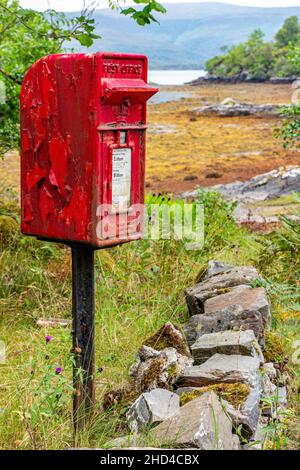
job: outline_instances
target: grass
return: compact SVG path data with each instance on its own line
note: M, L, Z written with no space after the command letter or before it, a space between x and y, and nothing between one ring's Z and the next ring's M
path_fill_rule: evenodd
M154 241L144 240L96 253L95 269L96 321L96 409L90 426L73 442L71 414L72 380L71 334L68 329L59 328L45 329L36 326L37 318L71 318L71 281L70 250L62 245L47 243L19 235L17 227L8 239L3 237L0 258L0 340L5 341L7 353L6 364L0 366L0 449L61 449L75 446L94 447L109 447L109 440L128 434L125 418L126 406L114 407L106 412L101 411L101 400L106 391L125 383L128 369L133 362L135 354L145 339L152 335L168 320L181 326L188 318L183 291L185 287L192 285L209 259L218 259L237 264L250 264L258 267L268 280L266 285L272 298L274 310L274 327L285 340L288 355L292 354L293 342L298 333L299 319L295 314L299 297L299 277L296 273L299 251L290 230L281 233L286 244L277 233L277 238L250 233L236 225L232 217L233 205L222 200L214 192L198 194L205 207L205 245L201 251L186 251L184 243L170 240ZM299 378L296 367L290 364L292 402L290 406L292 411L286 432L291 434L291 446L295 445L293 439L297 432L299 405L296 397ZM19 221L18 209L13 194L0 207L0 213ZM46 344L45 335L52 335L52 340ZM57 367L63 368L60 374L55 373ZM293 299L286 295L291 290Z

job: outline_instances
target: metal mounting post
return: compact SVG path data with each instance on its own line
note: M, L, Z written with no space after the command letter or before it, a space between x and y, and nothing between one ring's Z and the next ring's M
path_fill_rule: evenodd
M73 406L73 416L75 432L80 431L88 421L93 411L94 403L94 249L91 247L86 247L82 245L71 245L72 251L72 286L73 340L74 365L73 372L74 395Z

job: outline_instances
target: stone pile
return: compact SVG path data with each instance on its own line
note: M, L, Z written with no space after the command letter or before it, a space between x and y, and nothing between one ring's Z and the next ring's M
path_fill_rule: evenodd
M185 290L186 300L190 316L181 333L180 329L170 323L165 325L142 346L130 371L132 391L137 397L127 412L128 425L133 435L125 437L123 442L127 447L138 442L138 436L146 434L150 440L164 446L197 448L205 450L214 449L230 449L234 450L251 448L251 442L261 440L261 427L270 419L274 419L280 407L286 406L286 387L278 387L278 369L276 364L265 362L264 355L265 338L270 326L271 315L269 302L264 287L251 287L263 283L254 267L236 266L210 260L206 270L197 284ZM121 446L123 440L118 439L114 446Z
M218 116L223 117L246 116L253 116L261 118L264 117L279 117L282 113L282 105L264 104L242 103L238 101L231 98L227 98L219 104L207 105L202 107L196 108L191 111L191 117L200 116Z

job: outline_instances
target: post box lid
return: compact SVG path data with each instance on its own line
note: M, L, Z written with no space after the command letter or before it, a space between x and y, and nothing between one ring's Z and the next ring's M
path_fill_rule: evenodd
M107 78L103 78L101 82L102 86L102 90L105 103L110 104L119 103L125 99L129 99L133 103L141 103L145 102L153 96L158 90L158 88L152 87L145 82L144 80L140 79L129 79Z

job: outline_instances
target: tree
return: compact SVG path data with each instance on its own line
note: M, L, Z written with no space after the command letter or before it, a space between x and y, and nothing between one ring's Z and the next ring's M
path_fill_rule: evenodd
M278 48L282 48L286 47L290 44L296 44L299 39L300 31L300 25L297 16L291 16L285 20L283 25L278 31L275 36L275 44Z
M84 0L84 6L78 17L68 17L63 13L50 9L44 13L20 7L19 0L0 0L0 73L1 91L5 87L6 100L0 99L0 157L7 150L19 147L19 95L21 83L26 72L35 61L48 54L64 52L66 43L73 40L89 48L99 36L95 34L95 20L91 17L97 4L96 0L92 0L88 3ZM154 0L132 0L138 5L142 4L140 10L133 7L125 9L120 9L118 0L109 0L109 6L113 9L119 8L121 14L128 15L140 25L145 25L158 20L153 16L153 12L166 13L165 8Z

